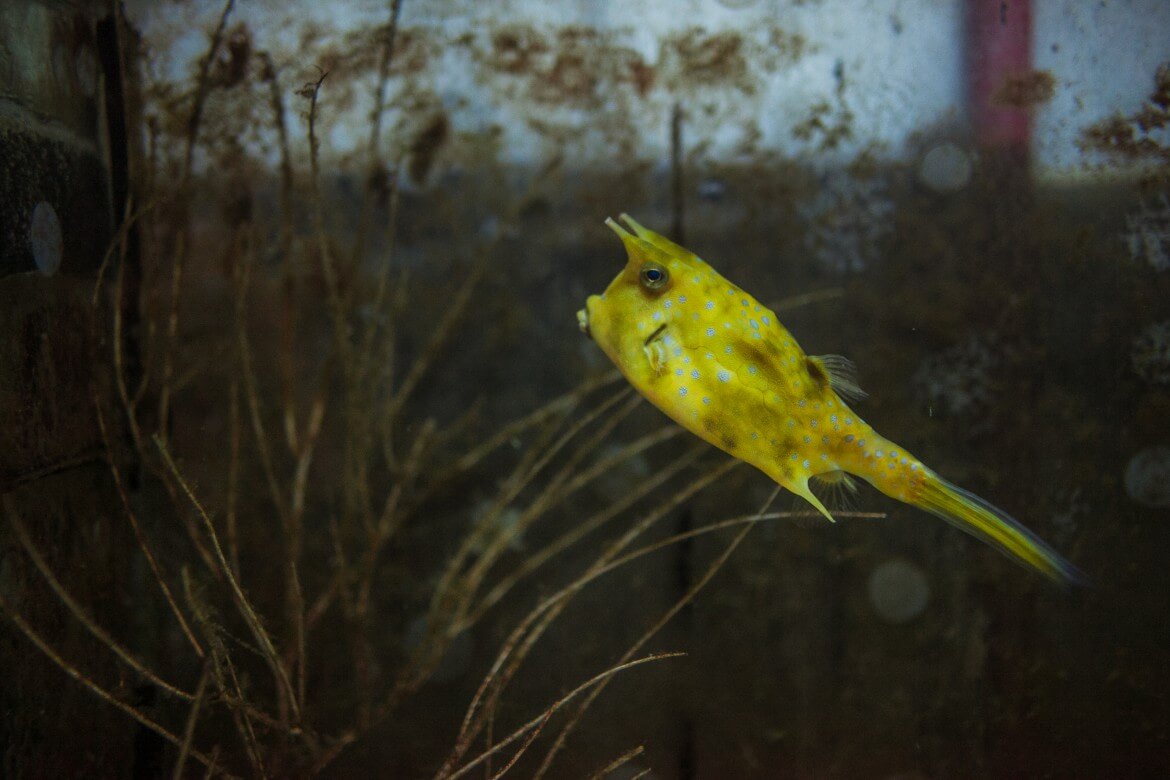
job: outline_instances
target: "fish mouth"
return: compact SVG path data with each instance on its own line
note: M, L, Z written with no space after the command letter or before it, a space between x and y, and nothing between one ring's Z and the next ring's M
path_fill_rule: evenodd
M577 312L577 318L579 330L592 340L592 335L590 330L588 308L588 304L587 301L585 307Z

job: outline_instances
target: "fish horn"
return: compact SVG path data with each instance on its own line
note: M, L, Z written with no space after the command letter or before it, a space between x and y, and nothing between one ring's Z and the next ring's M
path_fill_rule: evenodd
M621 239L631 260L653 260L665 265L669 262L670 254L651 242L629 231L611 218L607 218L605 224L613 230Z
M621 213L619 218L629 226L637 236L650 243L662 251L669 255L686 258L695 257L694 253L640 224L626 213Z

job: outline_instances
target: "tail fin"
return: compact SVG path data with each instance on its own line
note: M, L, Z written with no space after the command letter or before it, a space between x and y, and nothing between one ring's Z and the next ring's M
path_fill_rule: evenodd
M916 493L913 504L940 517L949 523L997 548L1018 561L1037 570L1051 580L1062 585L1086 584L1086 580L1082 573L1039 538L1006 513L973 494L942 479L932 473L928 473Z

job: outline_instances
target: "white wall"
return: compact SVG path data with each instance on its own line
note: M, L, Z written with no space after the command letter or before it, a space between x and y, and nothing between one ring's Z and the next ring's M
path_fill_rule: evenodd
M606 164L619 141L639 159L664 160L668 152L668 123L672 105L679 100L688 111L687 142L717 161L766 151L830 166L850 161L867 148L879 158L899 159L916 150L912 136L957 127L963 120L961 1L952 0L684 0L652 2L510 0L496 2L405 0L400 27L425 30L426 68L392 84L392 94L428 94L423 106L446 112L456 133L477 133L497 123L505 131L496 148L506 162L538 162L555 148L574 164ZM1101 174L1101 159L1079 148L1082 129L1112 113L1135 111L1150 90L1156 65L1170 59L1170 0L1035 0L1035 63L1057 79L1056 97L1037 109L1034 137L1038 176L1052 181ZM277 0L240 0L231 20L248 24L258 48L270 50L281 69L282 84L288 91L313 78L328 48L341 47L345 56L322 92L326 160L342 166L365 147L374 75L369 32L386 22L388 3L383 0L335 0L286 4ZM491 50L491 32L515 25L529 26L550 37L568 25L605 31L604 46L632 51L657 71L655 85L641 96L630 83L609 81L611 71L599 70L599 102L552 104L534 100L521 77L484 66L483 55ZM129 12L153 50L149 77L157 86L176 88L192 75L222 6L219 0L130 0ZM663 41L694 27L741 34L748 72L743 82L704 86L683 79ZM848 120L852 135L830 146L821 132L802 139L794 130L819 110L826 125ZM410 113L391 109L386 121L388 146L412 133ZM275 150L259 109L251 143L257 156L274 161ZM290 98L289 121L299 148L305 149L302 103ZM789 42L803 38L800 56L779 53L772 41L775 29ZM535 67L550 67L552 54Z

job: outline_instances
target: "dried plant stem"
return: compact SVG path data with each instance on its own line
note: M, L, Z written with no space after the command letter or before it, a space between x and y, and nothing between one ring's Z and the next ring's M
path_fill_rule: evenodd
M297 450L296 427L296 400L294 390L294 355L295 309L292 298L293 275L291 266L294 229L293 222L293 197L294 177L289 143L284 101L275 64L268 52L260 52L259 57L262 64L261 77L269 86L271 108L279 142L280 156L280 228L278 244L282 273L281 346L279 359L285 435L290 449Z
M823 516L816 510L797 510L745 515L727 519L679 533L616 558L598 571L599 575L629 563L634 560L688 539L740 525L760 522L768 520L804 518L818 519ZM834 511L834 517L838 519L879 519L887 517L886 513L877 512Z
M221 698L228 704L232 719L252 769L253 776L267 777L250 715L251 707L245 699L228 652L223 643L219 632L209 616L209 610L196 596L188 571L184 567L182 574L185 596L195 618L203 630L210 648L209 658L212 675Z
M491 712L499 698L540 636L561 613L571 598L590 582L608 570L607 565L628 545L670 511L739 465L741 461L727 460L680 490L653 509L621 537L609 546L587 571L571 583L542 601L517 626L508 637L468 707L456 744L448 761L452 766L461 758L482 728L485 711Z
M628 443L620 449L608 456L597 461L588 468L581 471L565 485L564 494L571 494L608 471L658 444L669 440L682 433L683 429L676 425L668 425Z
M220 15L217 26L210 39L208 50L201 62L191 113L188 120L187 139L181 183L185 185L189 178L205 101L210 89L210 73L225 31L228 19L234 7L234 0L227 0Z
M371 308L375 315L366 330L364 347L361 352L362 364L359 368L359 377L367 377L373 360L378 332L377 323L377 315L382 312L386 305L386 299L395 245L397 219L400 196L399 178L396 173L391 179L386 228L385 226L386 244L385 255L380 269ZM382 339L386 342L382 348L392 354L394 350L396 315L391 310L386 317L386 325L382 333ZM388 375L384 384L388 387L392 385L393 375Z
M236 333L240 367L253 435L256 441L257 450L272 502L281 520L282 526L287 528L289 515L276 474L267 433L264 426L247 329L246 316L246 300L251 268L251 258L247 257L236 265L235 282L235 303Z
M495 434L473 449L464 454L450 469L438 475L416 495L415 504L420 504L445 487L458 475L469 471L495 450L531 428L539 426L558 416L566 415L593 391L612 384L622 377L619 371L615 371L587 380L571 391L547 403L530 413L504 426Z
M164 341L161 383L159 389L158 412L158 434L166 441L168 431L174 352L176 347L183 274L188 246L186 228L182 226L177 233L172 251L172 267L170 305ZM194 152L198 142L198 135L206 99L210 91L210 74L225 31L228 19L234 6L234 0L227 0L220 15L217 26L211 38L207 52L200 62L200 69L191 110L187 124L186 146L179 186L181 191L185 191L190 181Z
M243 592L226 558L210 517L182 475L165 443L156 435L154 441L168 469L202 519L223 575L230 587L236 605L258 644L276 679L278 689L288 696L293 709L294 721L300 722L300 713L290 680L272 642L255 611Z
M831 287L785 298L772 305L772 309L777 312L788 311L812 304L842 297L844 293L844 288L838 287Z
M174 354L177 347L177 339L182 285L187 249L186 228L179 231L175 239L175 244L172 255L172 270L170 296L170 305L167 321L162 354L162 371L160 380L158 410L158 435L166 441L169 428L169 414L173 372Z
M642 754L645 750L644 746L640 745L626 752L590 776L589 780L604 780L608 775L638 756Z
M196 638L187 620L175 599L153 551L133 509L121 474L112 451L108 430L100 399L94 397L96 415L110 470L126 516L131 526L138 544L173 614L198 657L203 658L206 652Z
M541 454L531 466L522 461L504 485L489 511L480 520L475 532L465 537L464 542L450 561L433 597L431 619L438 625L454 626L463 619L470 607L470 601L488 569L503 548L490 537L499 530L497 520L502 512L565 446L581 431L631 393L630 388L622 388L582 416L546 449L532 448L528 452ZM460 575L464 564L485 541L489 544L467 573ZM449 628L444 633L451 636Z
M95 278L94 290L91 297L91 305L96 311L99 305L102 291L105 284L105 275L113 258L116 248L119 252L119 262L123 262L125 249L128 241L131 228L147 213L154 208L155 203L149 203L137 211L133 211L133 194L129 194L127 198L123 213L123 217L116 234L107 247Z
M720 555L712 562L704 573L670 609L628 649L621 659L623 663L631 658L652 638L686 605L692 601L721 568L755 525L755 521L746 523ZM589 693L579 705L559 734L543 760L534 777L539 778L544 776L569 735L589 707L605 688L607 681L601 681ZM756 515L761 517L783 489L777 485Z
M125 366L123 321L126 256L126 241L120 243L120 254L115 285L115 299L113 309L113 334L112 341L115 381L135 447L142 452L142 437L137 418L137 392L132 397L128 386Z
M316 133L317 108L320 88L328 74L323 72L318 80L306 89L310 102L308 121L311 183L310 192L314 226L323 275L326 285L328 303L334 324L336 342L343 367L351 365L349 357L350 331L341 295L338 276L326 229L324 206L321 191L319 163L319 139Z
M8 497L4 496L3 503L9 522L26 553L59 600L76 619L99 641L108 648L125 664L136 671L141 677L173 696L188 701L193 700L193 695L165 681L141 661L135 657L95 622L81 605L76 602L60 583L33 543Z
M496 604L523 578L555 556L612 520L671 479L709 449L707 445L702 444L692 448L670 464L658 470L635 488L590 517L580 523L534 554L527 557L515 571L503 579L487 593L458 627L463 631L479 620L486 611Z
M183 740L172 776L173 780L181 780L188 755L190 751L195 731L205 694L208 681L210 677L210 664L205 664L204 669L200 677L184 731Z
M540 715L525 724L504 739L498 742L486 751L454 771L444 768L435 777L446 780L454 780L466 774L493 755L519 739L531 731L541 726L554 714L582 693L610 679L619 672L647 663L680 657L686 654L674 652L657 654L622 663L606 670L584 682L556 701Z
M595 450L618 423L643 401L639 396L630 397L633 391L624 389L582 418L565 433L561 441L569 441L594 420L605 415L621 398L630 398L623 407L607 417L605 421L589 439L574 449L567 462L557 474L553 476L542 492L514 522L498 532L465 576L464 594L465 600L457 618L462 619L470 606L469 602L479 590L490 569L514 539L549 509L570 493L558 490L577 469L579 461ZM548 459L542 459L533 469L528 481L547 463ZM549 452L554 452L559 448L555 445Z
M367 550L360 567L358 595L355 601L355 608L360 618L364 619L367 613L378 556L392 537L397 528L396 520L396 509L403 490L414 480L421 468L422 455L434 434L435 426L434 420L427 420L416 437L404 465L403 475L388 494L385 504L368 542Z
M398 25L403 0L390 0L390 14L382 46L375 92L374 108L371 117L371 129L368 145L368 153L371 164L376 164L380 157L379 147L385 102L386 88L391 63L394 55Z
M135 708L121 701L96 683L62 657L39 635L7 601L0 593L0 608L26 637L34 645L59 668L100 699L126 714L143 726L177 747L181 747L183 741L164 727L152 720ZM206 755L199 751L192 749L188 753L205 766L211 766L211 761ZM233 777L225 772L216 770L216 775L224 777Z
M481 261L474 264L445 310L438 324L432 331L427 343L417 358L413 361L401 384L390 401L386 414L388 420L392 423L397 417L402 408L445 345L464 314L473 292L486 270L486 263Z
M229 448L228 487L226 501L226 530L228 553L233 573L238 577L240 572L237 513L239 489L241 431L239 393L239 385L237 380L233 378L230 388L229 419Z
M366 180L365 195L359 214L359 220L355 235L353 258L355 263L359 262L364 251L366 234L369 227L369 215L368 204L375 185L375 178L380 171L382 159L379 149L383 117L386 101L386 87L389 77L389 72L395 49L402 0L390 0L390 15L382 44L377 78L375 82L374 105L371 115L370 136L368 142L368 160L369 170Z

